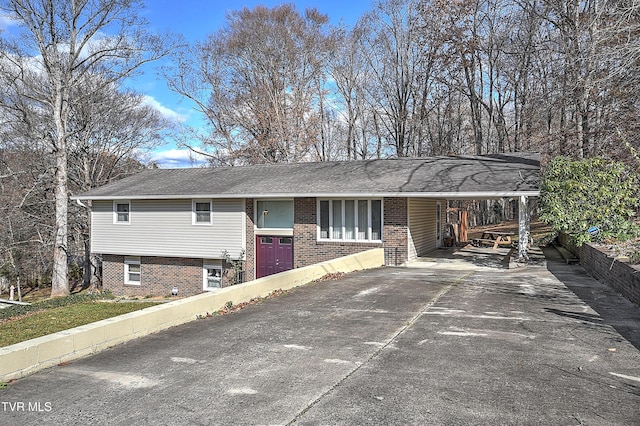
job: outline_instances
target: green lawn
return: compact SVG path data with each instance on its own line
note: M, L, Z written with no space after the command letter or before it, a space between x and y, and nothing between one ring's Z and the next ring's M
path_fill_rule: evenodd
M22 317L12 318L0 325L0 347L6 346L34 338L65 330L115 316L138 310L159 304L155 302L109 302L89 301L29 313Z

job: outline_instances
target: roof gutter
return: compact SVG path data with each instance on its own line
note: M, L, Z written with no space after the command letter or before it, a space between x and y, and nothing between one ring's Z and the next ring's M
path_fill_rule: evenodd
M82 202L82 199L74 197L71 197L71 199L76 201L78 205L85 208L90 209L90 206L87 205Z
M512 198L524 196L529 197L538 197L541 191L484 191L476 192L470 191L468 192L382 192L360 193L270 193L266 194L262 193L234 194L198 194L166 195L158 194L140 195L96 196L72 196L71 199L80 202L80 200L154 200L199 199L209 198L228 199L263 198L380 198L378 197L419 198L462 199L489 199Z

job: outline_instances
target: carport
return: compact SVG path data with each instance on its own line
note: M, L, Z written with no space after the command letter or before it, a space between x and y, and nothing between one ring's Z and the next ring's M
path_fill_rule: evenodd
M518 235L518 259L529 259L528 244L530 237L530 221L531 213L528 201L530 197L539 197L539 192L528 191L525 193L510 193L502 192L493 196L486 195L482 197L476 196L470 199L467 195L449 194L441 194L447 198L433 197L416 197L408 199L408 260L411 261L429 254L435 249L442 247L445 234L447 205L450 200L488 200L495 200L505 198L516 198L518 202L518 216L519 220Z
M519 153L517 154L500 154L484 156L482 161L469 161L468 157L456 156L441 157L426 167L412 171L410 183L422 192L412 191L407 200L408 234L408 260L410 261L425 255L442 246L446 222L446 210L450 200L487 200L514 199L518 201L519 230L518 257L522 259L528 259L528 244L530 233L530 217L529 198L539 197L539 181L540 163L538 154ZM417 182L418 175L422 182Z

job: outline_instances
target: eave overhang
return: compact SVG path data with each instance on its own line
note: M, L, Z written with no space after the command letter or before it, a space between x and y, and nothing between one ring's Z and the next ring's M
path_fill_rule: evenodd
M363 193L359 192L349 193L258 193L236 194L229 193L211 194L159 194L104 196L83 197L79 196L72 196L70 200L91 201L124 200L157 200L196 199L234 199L257 198L261 199L274 198L379 198L387 197L400 198L427 198L450 199L467 199L471 200L484 199L493 199L525 197L536 197L540 196L540 191L481 191L477 192L381 192Z

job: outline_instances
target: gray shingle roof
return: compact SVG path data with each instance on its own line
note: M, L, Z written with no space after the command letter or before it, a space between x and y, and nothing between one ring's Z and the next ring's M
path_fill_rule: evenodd
M511 153L485 156L449 156L441 157L365 160L342 162L331 162L274 164L221 168L167 169L146 170L140 173L73 197L77 199L204 198L236 198L312 196L439 196L450 198L481 198L526 195L538 195L539 187L540 163L539 154L529 153Z

